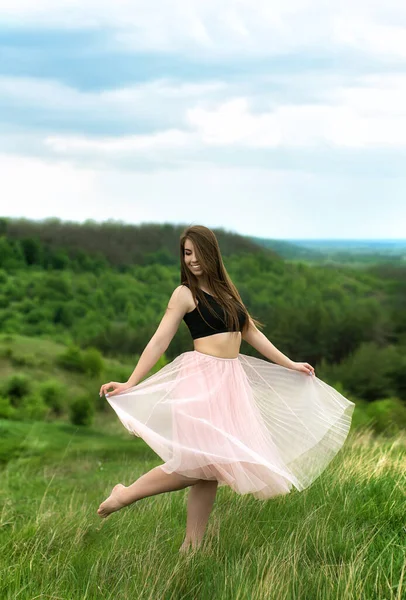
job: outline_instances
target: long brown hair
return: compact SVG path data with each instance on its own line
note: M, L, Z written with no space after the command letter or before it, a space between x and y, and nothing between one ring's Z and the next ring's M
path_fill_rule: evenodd
M209 311L214 314L214 310L203 293L198 286L198 278L186 267L184 256L186 239L192 240L199 265L203 271L210 289L219 304L224 308L226 319L226 326L232 330L239 330L238 311L244 312L246 319L241 333L245 333L249 325L249 317L257 327L262 327L262 324L251 316L245 306L236 287L233 283L224 265L217 239L213 231L203 225L194 225L186 228L180 237L181 284L186 284L191 291L196 305L196 299L208 307ZM196 309L201 314L198 304Z

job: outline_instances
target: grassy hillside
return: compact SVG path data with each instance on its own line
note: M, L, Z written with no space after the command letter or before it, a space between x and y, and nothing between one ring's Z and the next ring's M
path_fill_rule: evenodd
M0 453L7 446L15 450L0 474L0 545L0 597L4 600L43 598L57 598L73 600L143 600L170 599L267 600L271 598L291 598L319 600L341 599L401 600L405 594L404 536L404 492L400 484L405 471L406 441L404 432L393 437L372 436L368 430L351 432L346 444L321 477L308 489L262 502L248 496L239 496L227 487L219 489L202 551L183 557L178 552L185 532L187 490L146 498L101 521L95 511L117 482L128 485L145 472L162 462L140 439L130 436L124 428L112 431L113 416L111 411L90 428L78 428L62 423L14 423L0 420Z
M62 366L59 362L59 357L66 354L66 346L50 340L14 335L1 335L0 340L0 378L3 384L0 394L0 418L7 415L14 421L26 420L31 421L41 417L46 421L54 420L63 423L69 423L71 418L70 409L75 400L81 399L90 405L91 412L97 423L98 413L108 410L107 401L99 396L100 385L109 381L126 381L135 367L139 356L135 356L133 361L102 358L102 367L98 373L84 372ZM48 402L45 387L50 384L56 386L56 390ZM161 368L167 361L164 355L150 372L148 376ZM0 463L5 460L5 456L0 454Z
M119 361L115 359L105 358L105 373L96 378L91 378L88 374L72 371L68 371L57 364L57 357L67 349L63 344L47 339L38 338L19 335L0 335L0 378L3 380L17 371L26 373L33 382L40 382L52 376L64 383L69 389L69 393L73 395L78 392L97 386L97 382L107 374L119 369L124 373L129 371L131 375L136 363Z

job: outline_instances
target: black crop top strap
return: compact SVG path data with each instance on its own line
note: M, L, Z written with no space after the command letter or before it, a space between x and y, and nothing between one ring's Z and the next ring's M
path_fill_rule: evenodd
M197 339L224 332L233 331L241 331L246 319L245 311L238 310L239 322L239 329L229 329L226 324L225 312L223 308L214 297L203 290L201 290L205 295L210 305L215 311L214 316L210 311L203 303L199 303L200 315L197 307L190 312L186 313L183 318L190 332L193 339Z

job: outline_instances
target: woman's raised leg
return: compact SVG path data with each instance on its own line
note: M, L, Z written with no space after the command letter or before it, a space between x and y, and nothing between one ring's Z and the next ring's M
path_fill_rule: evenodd
M183 543L179 550L183 552L188 550L190 546L193 548L197 548L201 545L209 518L216 496L218 485L218 481L214 480L199 480L190 490L188 495L187 518L186 535Z
M137 479L134 483L127 487L121 484L117 484L113 489L110 495L105 501L101 503L97 512L101 518L105 518L110 514L126 506L143 498L170 491L176 491L196 484L202 480L190 478L174 472L169 474L162 470L159 465Z

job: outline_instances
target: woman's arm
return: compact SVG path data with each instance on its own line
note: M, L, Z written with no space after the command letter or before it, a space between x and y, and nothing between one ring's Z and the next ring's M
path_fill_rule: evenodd
M268 359L278 364L287 368L294 368L295 363L275 347L262 332L257 329L257 328L250 317L249 326L246 333L241 337L259 352Z
M156 331L142 353L136 366L127 383L130 387L137 385L156 363L166 350L174 336L182 320L184 315L190 307L191 301L191 293L189 289L181 285L174 290L170 299L165 313Z

